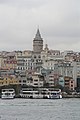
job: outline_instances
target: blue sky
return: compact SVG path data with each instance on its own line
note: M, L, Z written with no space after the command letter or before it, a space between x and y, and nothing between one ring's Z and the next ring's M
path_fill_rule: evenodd
M46 42L48 44L50 49L55 49L63 51L65 50L69 50L80 51L80 6L80 0L0 0L0 51L4 50L9 51L19 50L23 50L27 49L32 50L32 42L35 35L38 27L38 25L41 33L41 35L44 41L44 46Z

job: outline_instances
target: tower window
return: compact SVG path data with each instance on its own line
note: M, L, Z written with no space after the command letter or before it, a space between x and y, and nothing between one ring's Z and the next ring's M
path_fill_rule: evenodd
M38 57L39 58L41 58L40 54Z
M36 55L34 55L34 58L36 58Z

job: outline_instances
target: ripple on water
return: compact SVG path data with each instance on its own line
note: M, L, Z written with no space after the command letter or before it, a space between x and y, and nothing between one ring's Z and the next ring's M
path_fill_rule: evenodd
M60 99L56 100L46 99L21 99L5 100L1 100L0 98L0 120L79 120L80 116L79 113L80 115L80 105L79 107L80 103L80 99Z

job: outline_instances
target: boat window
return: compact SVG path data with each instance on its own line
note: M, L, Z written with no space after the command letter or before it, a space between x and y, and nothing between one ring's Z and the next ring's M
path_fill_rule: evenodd
M10 93L5 93L5 95L10 95Z
M7 90L2 90L4 92Z
M11 92L14 90L9 90Z
M56 93L52 93L52 95L56 95Z

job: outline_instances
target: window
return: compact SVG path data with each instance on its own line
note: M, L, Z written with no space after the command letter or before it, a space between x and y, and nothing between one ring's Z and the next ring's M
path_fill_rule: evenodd
M35 79L33 80L37 82L38 80L39 79Z
M39 58L41 58L40 54L38 57Z
M73 83L73 81L70 82Z
M65 83L65 85L69 85L69 83Z
M34 55L34 58L36 58L36 55Z
M41 56L44 58L45 58L45 56Z
M26 83L26 80L23 80L24 83Z
M34 83L34 85L39 85L36 83Z

